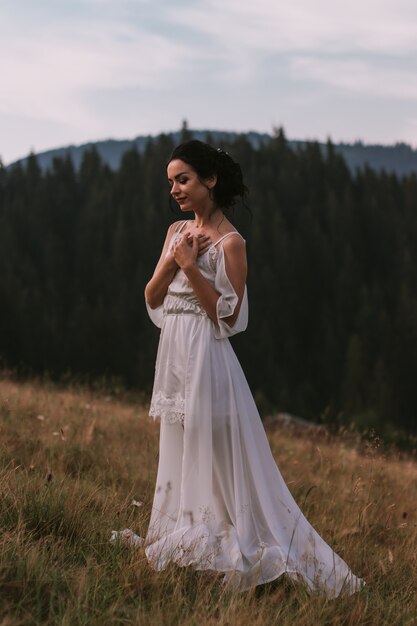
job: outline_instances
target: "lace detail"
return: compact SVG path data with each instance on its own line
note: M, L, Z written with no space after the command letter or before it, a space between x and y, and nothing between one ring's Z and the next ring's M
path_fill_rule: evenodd
M215 515L214 513L209 506L200 506L199 509L201 516L202 521L205 523L211 522L215 520Z
M210 268L215 272L216 271L217 261L217 250L215 246L212 246L208 251L208 259Z
M160 417L161 421L167 423L173 423L180 422L183 426L184 422L185 408L185 399L180 394L176 394L172 397L168 397L160 391L153 394L150 407L149 414L152 418Z

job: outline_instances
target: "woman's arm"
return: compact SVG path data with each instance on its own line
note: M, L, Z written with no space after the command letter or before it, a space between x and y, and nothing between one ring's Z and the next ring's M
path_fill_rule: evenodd
M152 277L145 287L145 299L151 309L154 309L161 305L167 292L168 287L179 267L173 256L172 251L168 254L169 244L177 225L180 222L174 222L168 229L162 252Z
M203 276L196 262L198 246L196 237L192 237L192 246L188 245L190 237L185 236L178 238L174 245L173 254L176 263L185 273L199 301L212 321L217 324L217 302L220 295L208 281ZM247 266L245 242L241 237L233 236L226 239L223 245L225 260L226 272L232 286L238 297L238 303L232 315L223 319L229 326L233 326L237 318L240 308L244 293L247 271Z
M173 279L175 274L178 270L179 266L175 260L172 250L168 253L169 246L171 239L179 224L184 223L180 221L172 224L168 229L162 252L152 277L145 287L145 299L151 309L155 309L162 304L168 288ZM210 244L210 238L205 235L197 235L197 256L203 254L208 248ZM187 237L189 247L192 243Z

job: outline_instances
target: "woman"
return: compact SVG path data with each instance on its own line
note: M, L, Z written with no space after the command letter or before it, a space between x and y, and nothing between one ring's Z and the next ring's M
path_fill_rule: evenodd
M330 597L357 591L363 584L315 531L303 515L286 486L272 456L262 423L244 375L228 338L247 327L248 307L245 283L247 271L245 242L224 214L246 190L239 165L226 153L195 140L177 146L168 162L167 171L172 196L182 211L194 211L194 219L177 222L169 228L159 262L145 290L146 303L151 318L161 330L150 415L161 420L159 464L153 506L145 546L146 557L155 569L162 570L171 560L182 566L192 565L196 569L224 572L223 582L240 591L270 581L285 573L294 578L303 578L311 590L321 592Z

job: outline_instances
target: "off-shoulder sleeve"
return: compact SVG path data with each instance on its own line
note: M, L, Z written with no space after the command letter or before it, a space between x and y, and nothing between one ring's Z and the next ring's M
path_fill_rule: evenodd
M158 306L154 309L153 310L145 300L147 311L149 316L151 320L158 328L162 328L163 316L163 305Z
M247 290L245 285L244 293L238 316L233 326L231 326L223 319L233 314L238 303L238 297L226 273L224 252L221 246L218 253L216 276L215 279L215 288L220 294L216 307L217 317L217 324L214 325L214 334L216 339L221 339L229 337L243 331L247 328L248 320L248 307Z

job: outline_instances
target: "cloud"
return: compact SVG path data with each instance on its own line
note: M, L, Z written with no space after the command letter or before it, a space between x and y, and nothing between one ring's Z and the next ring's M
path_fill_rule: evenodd
M213 54L213 82L254 83L260 75L269 73L272 79L278 72L287 71L289 76L298 81L306 79L303 69L311 68L309 79L346 89L351 86L354 91L366 91L364 82L368 76L371 84L375 84L375 74L381 82L376 93L388 93L390 83L398 88L397 97L415 97L415 89L406 83L415 79L414 72L404 70L404 66L413 60L417 51L417 4L406 0L366 0L352 0L342 8L340 4L329 0L300 0L296 3L271 0L244 1L240 0L205 0L190 7L169 9L169 19L178 27L199 33L204 42L208 41ZM361 80L356 84L348 77L359 68ZM343 81L339 71L348 70L348 76ZM330 73L333 68L336 74L333 80Z
M376 98L385 98L402 100L406 99L417 100L417 69L411 70L385 67L367 60L304 56L292 59L291 66L293 74L301 81L307 80L320 82L345 91L351 94L359 94Z
M47 117L54 120L77 119L82 123L94 123L92 112L85 110L82 95L90 90L110 88L115 90L139 86L145 89L155 89L173 82L176 71L187 53L186 47L179 42L169 40L158 33L146 31L132 25L106 20L95 25L95 30L90 30L89 25L78 24L76 30L71 23L45 28L29 34L17 35L18 29L2 27L2 47L8 53L0 55L0 74L2 78L2 97L0 104L0 113L27 114L28 110L32 116Z
M86 115L80 94L93 90L131 88L153 89L183 86L191 76L203 76L207 84L234 83L251 87L259 76L287 70L295 80L303 80L308 68L315 80L349 89L349 78L341 80L339 68L350 70L360 66L361 76L379 67L378 75L383 79L385 59L391 58L395 66L386 72L389 79L403 65L405 56L417 51L417 4L407 0L353 0L344 6L327 0L301 0L297 2L269 0L203 0L160 3L158 15L151 0L126 0L116 4L114 0L67 0L58 4L49 2L47 13L32 12L22 23L10 5L0 27L2 53L0 59L3 93L0 112L26 111L29 101L32 114L41 115L47 102L48 115L58 120L71 111L76 117ZM332 82L329 74L333 67L338 74ZM32 19L36 19L36 27L29 27ZM374 57L372 64L367 58L370 54Z
M315 83L359 95L415 100L417 96L417 69L413 68L417 48L417 4L406 0L366 0L352 0L341 9L341 4L328 0L300 0L296 3L265 0L250 2L239 0L207 0L181 10L170 8L169 19L179 27L190 29L200 34L204 41L209 40L215 57L212 64L213 81L221 83L249 84L256 85L261 77L269 76L271 83L285 74L295 84L311 85Z
M170 19L178 24L182 24L213 37L219 47L229 49L238 43L238 50L247 49L272 52L325 51L331 53L350 52L374 52L382 51L386 54L403 54L417 50L417 4L407 0L389 0L352 0L344 5L328 0L300 0L296 3L288 1L260 0L253 2L238 0L207 0L192 7L170 9Z

